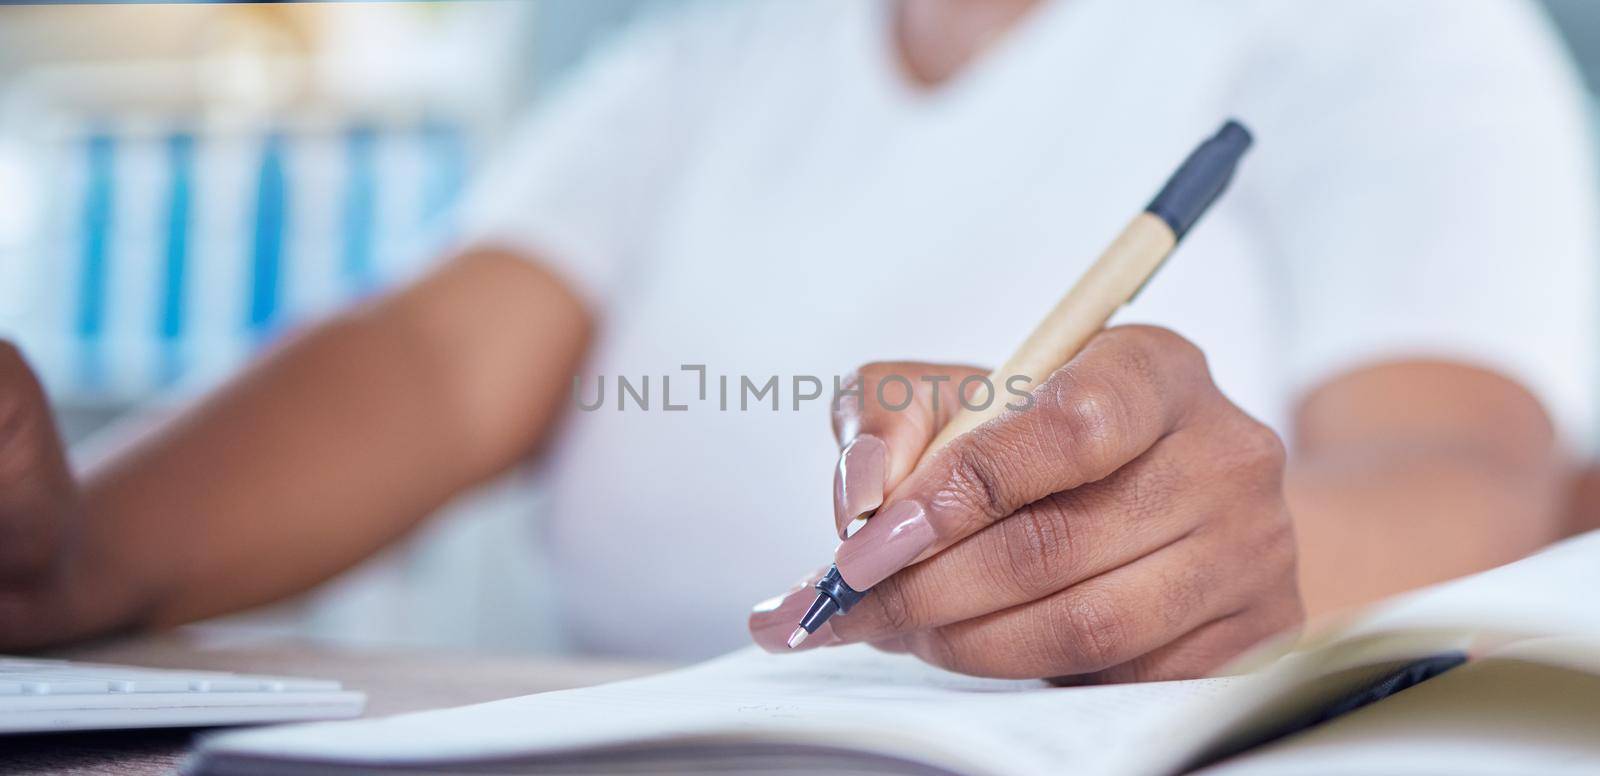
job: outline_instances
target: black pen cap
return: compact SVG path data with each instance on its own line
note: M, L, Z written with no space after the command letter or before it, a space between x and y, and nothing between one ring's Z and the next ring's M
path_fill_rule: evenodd
M1229 119L1218 132L1195 149L1172 176L1146 208L1146 212L1158 217L1170 227L1180 241L1227 186L1240 159L1252 143L1251 133L1238 121Z

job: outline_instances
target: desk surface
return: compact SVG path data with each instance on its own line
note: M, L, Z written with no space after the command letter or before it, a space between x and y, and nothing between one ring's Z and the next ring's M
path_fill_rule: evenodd
M50 656L90 661L182 669L233 671L337 679L350 688L368 693L367 716L376 716L479 702L622 679L662 670L663 665L534 657L505 657L407 651L338 649L291 642L220 645L190 632L146 637L57 651ZM189 752L196 730L145 730L0 737L0 772L11 774L172 774Z

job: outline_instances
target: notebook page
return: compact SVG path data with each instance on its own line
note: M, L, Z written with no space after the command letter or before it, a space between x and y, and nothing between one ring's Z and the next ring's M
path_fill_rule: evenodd
M965 772L1007 774L1057 773L1069 765L1075 774L1100 774L1135 747L1148 747L1151 722L1172 708L1222 693L1246 679L1233 678L1088 688L1052 688L1041 682L976 679L931 668L908 656L883 654L859 645L775 657L750 649L686 670L605 686L543 694L454 709L335 724L312 724L222 734L208 739L202 753L376 765L427 764L556 755L628 745L713 747L731 743L799 744L856 749Z
M1600 590L1600 530L1565 540L1524 559L1488 571L1433 586L1396 598L1362 617L1355 630L1367 633L1404 628L1465 626L1481 630L1537 634L1600 634L1600 606L1595 606L1594 591Z
M1297 774L1383 774L1389 776L1456 774L1463 776L1516 773L1585 774L1600 773L1600 679L1600 642L1591 640L1581 643L1528 642L1517 644L1312 730L1203 771L1208 776L1293 776ZM1575 662L1567 658L1580 655L1588 659Z

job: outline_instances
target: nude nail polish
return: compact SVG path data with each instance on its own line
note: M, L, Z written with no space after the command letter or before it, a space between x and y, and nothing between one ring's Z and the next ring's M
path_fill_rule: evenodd
M834 502L836 525L840 538L845 538L848 527L854 520L880 506L883 500L887 463L887 446L873 435L861 435L852 440L842 451L835 474L834 485Z
M913 501L901 501L881 510L867 521L866 525L841 544L836 552L835 562L846 583L856 590L865 590L903 568L936 543L937 537L921 505Z
M781 653L841 643L833 631L830 623L824 623L801 644L791 649L786 643L817 595L815 590L808 585L761 602L753 608L748 620L749 631L756 644L768 652Z

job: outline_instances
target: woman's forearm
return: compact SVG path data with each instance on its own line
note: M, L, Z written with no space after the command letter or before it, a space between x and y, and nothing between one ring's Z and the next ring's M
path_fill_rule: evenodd
M1400 362L1350 374L1311 393L1297 417L1297 433L1285 482L1297 534L1302 593L1312 616L1492 567L1519 558L1562 536L1571 475L1543 409L1524 388L1493 372L1442 362Z
M393 540L464 487L501 470L532 445L555 412L582 347L587 323L575 301L548 276L515 257L491 254L458 260L409 290L299 335L220 391L86 473L76 589L89 617L160 625L187 621L273 600L324 580Z
M1398 592L1486 569L1525 556L1560 536L1561 490L1555 470L1531 471L1471 450L1421 449L1378 451L1362 456L1315 457L1290 464L1286 482L1288 501L1296 522L1302 593L1311 616L1377 600Z

